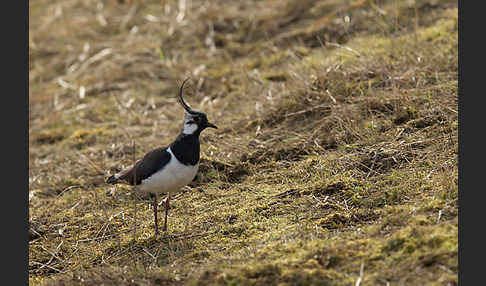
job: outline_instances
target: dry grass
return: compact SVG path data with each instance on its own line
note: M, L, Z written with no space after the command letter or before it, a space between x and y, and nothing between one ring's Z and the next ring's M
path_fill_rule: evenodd
M30 104L29 151L29 280L32 285L353 285L359 280L361 285L457 285L458 266L457 105L457 2L422 0L408 1L198 1L79 1L29 1ZM180 130L182 110L174 98L179 85L188 75L192 79L185 98L194 108L204 110L220 129L202 134L202 164L198 181L173 200L168 232L153 238L152 212L147 201L132 194L127 186L110 187L103 180L153 148L170 143Z

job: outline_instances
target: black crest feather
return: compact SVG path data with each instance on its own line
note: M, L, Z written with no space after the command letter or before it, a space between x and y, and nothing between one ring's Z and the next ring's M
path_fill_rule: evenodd
M182 95L183 91L184 84L191 78L186 78L183 82L179 90L178 96L178 100L179 102L187 112L191 114L195 114L197 113L188 106L183 99Z

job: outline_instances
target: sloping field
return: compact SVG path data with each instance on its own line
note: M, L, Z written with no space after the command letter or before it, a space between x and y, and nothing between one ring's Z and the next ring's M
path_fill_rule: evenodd
M458 14L456 1L415 0L407 1L290 0L236 1L171 0L157 1L29 0L29 223L29 280L31 285L458 285L458 111ZM171 143L181 129L183 112L175 97L182 80L190 76L184 99L195 109L204 111L220 129L204 131L201 137L202 161L198 180L171 201L168 231L154 238L151 202L132 193L130 187L105 185L104 180L152 149Z

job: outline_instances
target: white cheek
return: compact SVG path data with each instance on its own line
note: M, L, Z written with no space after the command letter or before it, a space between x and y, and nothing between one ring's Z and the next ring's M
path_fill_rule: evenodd
M186 134L193 134L197 129L197 125L195 124L184 124L184 126L183 133Z

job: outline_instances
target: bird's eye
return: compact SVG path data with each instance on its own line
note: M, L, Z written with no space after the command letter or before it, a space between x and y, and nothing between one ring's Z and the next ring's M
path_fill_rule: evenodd
M201 120L201 118L199 117L195 117L194 119L196 123L199 123Z

